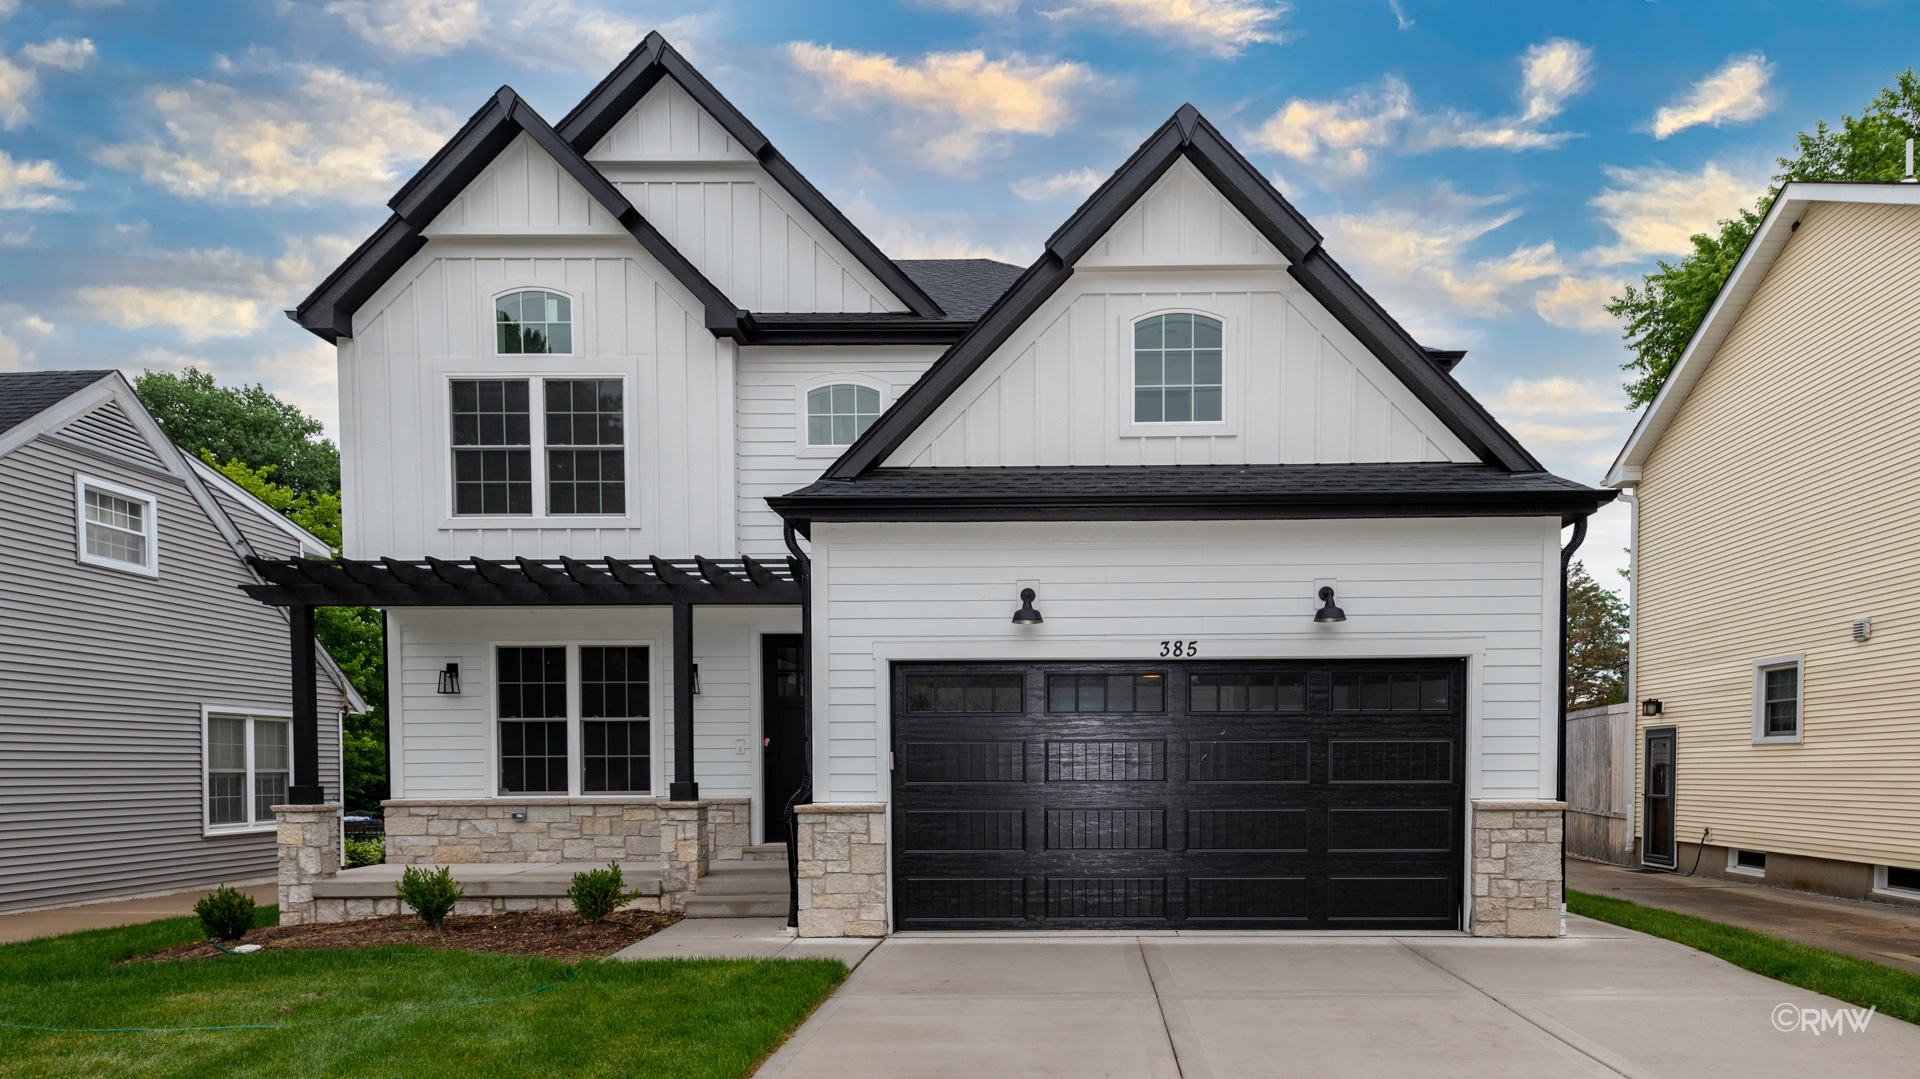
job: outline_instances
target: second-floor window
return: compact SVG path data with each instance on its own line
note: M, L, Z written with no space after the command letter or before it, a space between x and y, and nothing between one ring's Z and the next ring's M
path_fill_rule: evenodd
M836 384L813 389L807 392L807 444L813 446L849 446L876 421L880 413L880 394L875 389L855 384Z
M620 379L458 379L451 382L454 513L461 515L623 515L627 512L624 433L624 386ZM541 401L545 482L543 507L536 504L532 400Z
M1190 313L1172 313L1147 318L1134 326L1134 423L1218 422L1222 419L1222 393L1223 324L1214 318Z
M497 351L501 354L567 354L573 351L571 337L571 302L568 297L539 290L526 290L496 298Z

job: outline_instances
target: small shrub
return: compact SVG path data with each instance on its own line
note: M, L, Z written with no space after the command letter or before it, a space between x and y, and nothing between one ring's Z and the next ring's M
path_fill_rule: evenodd
M345 842L345 850L348 869L384 863L384 844L381 838L346 837Z
M619 907L639 897L640 891L623 892L624 884L621 869L617 863L609 861L607 869L575 873L567 895L581 916L591 922L600 922Z
M464 890L452 880L449 867L443 866L432 874L408 865L396 887L396 893L401 902L412 909L430 926L439 926L464 894Z
M194 911L209 938L225 941L241 938L253 927L256 902L250 895L222 884L211 894L202 898L195 904Z

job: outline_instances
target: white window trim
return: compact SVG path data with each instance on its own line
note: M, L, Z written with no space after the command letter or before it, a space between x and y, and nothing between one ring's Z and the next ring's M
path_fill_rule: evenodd
M637 409L630 393L635 381L626 371L548 371L533 373L522 367L511 370L444 374L440 380L440 411L443 490L439 526L440 530L482 528L523 528L536 521L549 527L565 527L584 522L586 527L640 528L638 439L635 428ZM614 380L622 382L624 455L627 479L627 511L623 514L549 514L548 509L544 399L544 381L549 380ZM453 444L451 383L455 381L498 381L523 379L529 382L530 430L534 512L522 515L461 515L453 512L456 494L454 450L490 447L457 447Z
M487 645L481 689L485 694L489 728L487 738L488 787L494 799L517 800L564 797L657 797L665 794L664 758L664 728L671 717L663 717L662 662L660 645L654 640L571 639L559 640L515 640L491 641ZM498 648L566 648L567 690L568 786L565 792L511 793L501 790L501 761L499 700L496 663ZM579 653L581 647L644 647L648 649L649 791L584 794L584 754L580 692L581 663ZM469 685L467 667L462 667L464 693Z
M210 757L209 734L210 720L215 717L246 719L246 778L244 782L244 802L251 818L253 805L255 772L253 719L281 720L292 723L292 712L244 705L204 704L201 708L200 732L201 736L201 784L200 807L203 837L269 832L277 829L277 820L252 821L242 824L213 824L210 818ZM289 739L289 787L297 773L297 744Z
M800 458L837 458L844 454L850 444L834 445L814 445L808 442L808 422L807 395L813 390L832 385L845 384L857 385L877 391L880 397L880 411L883 416L893 402L893 386L886 381L866 375L850 372L835 372L814 376L796 386L794 419L795 429L795 457Z
M1802 653L1757 660L1753 665L1753 709L1752 744L1797 744L1802 742L1806 723L1805 694L1805 672ZM1765 675L1767 671L1789 666L1796 667L1796 720L1794 733L1790 735L1770 735L1766 734L1765 699Z
M1243 406L1244 380L1241 376L1239 318L1192 305L1179 305L1141 311L1121 317L1115 327L1116 340L1119 344L1119 377L1115 380L1118 436L1124 438L1169 437L1233 437L1237 435L1238 419ZM1196 314L1222 322L1222 419L1218 421L1141 422L1134 420L1135 370L1134 326L1145 319L1172 313Z
M76 558L80 563L151 577L159 577L158 500L157 496L76 472L75 479ZM144 530L146 560L144 564L136 564L90 554L87 549L85 492L89 487L130 500L142 502L146 507Z
M502 359L517 360L527 355L566 356L578 357L587 353L581 338L583 322L581 315L583 295L574 288L538 279L525 279L510 284L496 283L489 293L483 306L486 325L482 339L488 343L481 354ZM567 353L502 353L498 351L497 324L497 300L511 294L533 290L549 292L566 297L570 302L572 349Z
M1875 894L1912 901L1920 901L1920 889L1911 889L1894 887L1887 884L1889 866L1877 863L1874 867L1874 883L1871 891Z
M1738 863L1738 857L1742 850L1763 854L1767 853L1747 848L1741 848L1727 847L1727 872L1742 875L1763 878L1767 875L1765 868L1756 868L1743 866Z

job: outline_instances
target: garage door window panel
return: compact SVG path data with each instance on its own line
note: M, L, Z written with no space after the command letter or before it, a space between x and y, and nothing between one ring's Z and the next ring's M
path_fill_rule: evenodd
M1165 709L1165 674L1058 674L1048 676L1048 711L1057 713L1072 712L1110 713L1117 712L1159 712Z

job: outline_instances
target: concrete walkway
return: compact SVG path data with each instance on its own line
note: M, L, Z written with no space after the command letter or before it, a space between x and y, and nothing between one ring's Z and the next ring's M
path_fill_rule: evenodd
M212 891L208 889L175 893L151 898L111 901L31 912L0 914L0 943L191 915L195 902ZM279 902L276 884L256 884L239 887L263 906Z
M1697 1077L1887 1079L1920 1075L1920 1027L1874 1016L1863 1033L1781 1032L1772 1021L1778 1005L1834 1009L1837 1002L1752 974L1680 945L1575 917L1566 940L1478 940L1461 936L1005 934L895 936L886 940L758 1072L759 1079L937 1079L1086 1076L1168 1079L1299 1076L1693 1079Z
M1814 895L1758 884L1661 872L1639 871L1620 866L1568 859L1568 887L1721 922L1920 974L1920 908Z
M854 970L881 941L877 938L795 938L787 928L785 918L710 918L683 920L614 954L611 959L804 958L838 959Z

